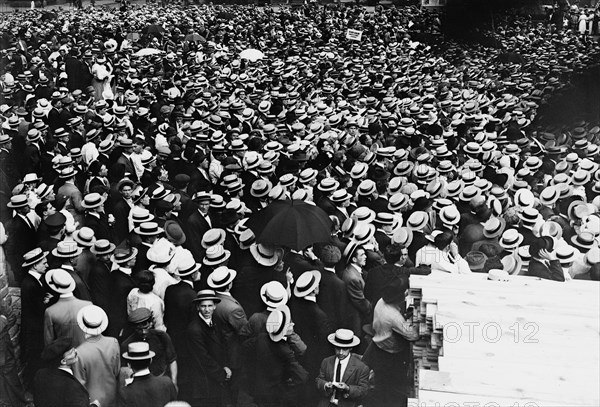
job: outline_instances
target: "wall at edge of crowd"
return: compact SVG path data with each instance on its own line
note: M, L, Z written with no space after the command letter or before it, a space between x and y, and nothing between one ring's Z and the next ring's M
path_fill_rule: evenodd
M4 260L0 262L0 303L5 304L11 312L9 319L9 336L13 345L19 366L18 371L22 373L22 367L20 364L20 344L19 337L20 329L21 311L20 288L16 287L9 287L8 276L6 270L6 263Z

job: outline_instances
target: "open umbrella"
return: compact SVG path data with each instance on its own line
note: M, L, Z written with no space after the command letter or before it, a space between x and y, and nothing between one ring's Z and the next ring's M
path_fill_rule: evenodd
M245 50L240 53L240 58L249 60L253 62L254 62L260 59L264 58L264 53L259 50L250 48Z
M143 48L134 53L133 55L136 56L140 57L145 56L154 55L163 53L163 51L153 48Z
M206 42L206 39L200 35L196 33L192 33L185 36L184 41L193 42Z
M286 200L284 201L275 201L249 218L245 225L255 233L257 242L285 247L296 250L301 250L315 243L328 241L331 236L331 229L332 223L328 215L320 207L296 200Z

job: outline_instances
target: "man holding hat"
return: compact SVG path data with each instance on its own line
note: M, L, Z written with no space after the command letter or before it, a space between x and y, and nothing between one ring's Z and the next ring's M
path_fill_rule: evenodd
M151 351L148 343L144 342L132 342L127 345L127 352L123 353L123 357L127 362L128 366L133 370L133 376L119 392L119 405L147 407L162 407L169 402L175 400L177 396L177 390L174 384L167 377L161 376L158 377L151 373L150 366L155 356L155 352Z
M87 389L91 398L98 401L100 406L113 406L117 405L118 379L121 365L119 351L119 344L115 338L102 336L108 325L108 316L99 306L89 305L79 310L76 320L79 327L85 335L85 341L76 348L78 359L73 368L74 375Z
M324 359L321 364L319 375L316 380L316 386L321 396L318 407L328 407L334 405L348 407L359 406L368 392L369 386L369 377L370 369L356 356L351 353L352 349L360 344L360 339L347 329L339 329L327 337L328 341L335 347L335 355Z
M184 361L182 360L182 373L179 380L180 384L180 397L190 403L192 407L220 406L227 383L232 379L232 372L221 328L213 321L213 314L216 306L220 301L215 292L207 289L199 291L193 302L196 313L192 317L187 329L187 346L188 352Z

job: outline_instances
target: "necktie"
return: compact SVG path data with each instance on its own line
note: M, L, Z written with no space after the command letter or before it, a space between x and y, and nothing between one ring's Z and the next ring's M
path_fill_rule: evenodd
M341 382L341 364L340 362L337 358L335 362L334 382L337 383ZM337 399L337 392L336 387L334 387L333 398L333 399Z
M35 230L35 228L31 220L26 216L24 216L24 218L31 230Z

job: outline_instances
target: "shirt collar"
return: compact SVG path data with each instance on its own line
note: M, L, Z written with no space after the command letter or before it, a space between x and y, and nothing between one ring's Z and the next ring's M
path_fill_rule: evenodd
M133 377L138 377L150 375L150 372L149 368L147 368L133 373Z
M39 283L40 281L42 276L41 273L38 272L33 270L29 270L28 273L34 277Z
M305 300L310 301L316 303L316 296L312 295L308 295L304 297Z
M324 267L324 270L334 273L336 273L335 268L331 267Z
M132 272L131 268L121 267L119 267L119 270L125 274L129 276L133 273Z
M209 326L212 326L212 319L205 319L200 312L199 314L198 312L199 317Z
M58 369L61 370L62 370L70 374L71 375L73 375L73 372L71 368L67 366L59 366Z

